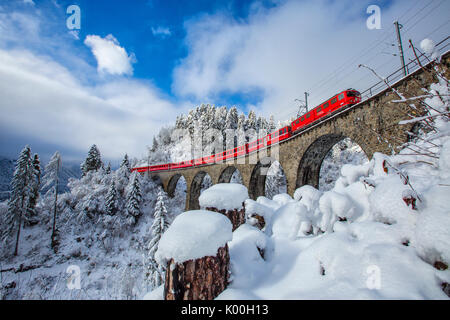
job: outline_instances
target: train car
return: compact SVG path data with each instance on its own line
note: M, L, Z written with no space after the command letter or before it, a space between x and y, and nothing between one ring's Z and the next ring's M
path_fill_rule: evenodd
M194 159L193 161L193 165L195 166L199 166L203 164L203 158L197 158L199 159Z
M361 102L361 94L357 90L353 89L348 89L344 91L337 94L315 108L292 122L291 125L292 132L294 133L298 131L302 128L319 119L326 116L331 113L338 109L348 105L352 105Z
M291 123L291 129L292 133L294 133L313 122L317 119L316 111L317 110L313 109L295 120Z
M222 156L222 160L226 160L235 158L237 155L237 148L233 148L235 149L230 149L223 152Z
M267 136L267 146L269 146L273 144L275 144L288 138L291 137L292 133L292 131L291 126L286 126L268 135Z
M135 172L136 171L140 173L142 173L148 171L150 167L148 166L144 166L146 167L139 167L133 168L132 167L131 172Z
M171 169L175 169L191 167L193 166L193 160L188 160L190 161L184 161L176 163L171 164Z
M258 150L264 148L267 144L267 136L265 136L247 144L248 146L247 154Z
M215 154L201 158L204 159L201 161L205 164L208 164L216 162L215 161Z
M131 172L132 172L136 171L140 173L144 173L148 171L152 172L159 171L169 170L170 168L170 164L165 164L161 165L158 165L141 167L133 168L132 167Z
M236 156L235 156L236 158L241 156L245 156L247 152L245 151L247 150L246 145L242 145L244 146L240 146L236 148L237 152L236 150Z

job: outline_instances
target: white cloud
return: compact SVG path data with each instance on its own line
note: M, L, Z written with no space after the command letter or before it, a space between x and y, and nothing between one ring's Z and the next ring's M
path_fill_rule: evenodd
M351 87L362 90L377 80L364 70L358 69L358 63L367 63L376 67L384 74L399 68L398 58L380 53L391 49L388 42L396 41L394 29L391 21L396 17L402 16L411 6L411 1L396 1L389 7L382 10L382 30L369 30L366 26L366 9L371 1L286 1L271 9L265 9L255 4L248 18L244 19L237 19L224 12L204 16L185 22L187 35L185 42L188 48L188 54L174 70L173 90L181 96L213 101L220 93L233 93L248 92L257 89L264 93L262 99L256 106L263 114L274 114L281 120L296 114L295 98L303 99L303 93L310 89L310 105L317 104L338 91ZM405 36L418 42L431 24L429 20L445 21L447 19L442 11L437 11L421 22L421 26ZM359 54L381 37L386 32L385 40L364 54ZM335 74L332 72L346 62L347 66ZM422 6L420 4L405 17L411 16ZM436 15L440 15L442 19L436 19ZM407 26L413 24L414 19Z
M88 35L84 42L89 47L90 47L98 63L98 71L115 75L133 75L133 70L132 65L135 61L134 55L128 55L125 49L122 47L114 36L110 34L104 38L96 35Z
M25 136L39 137L42 142L53 144L84 154L94 142L98 145L104 157L111 159L120 159L125 152L136 157L146 154L145 145L151 145L152 136L157 133L162 125L172 123L175 116L185 110L179 110L151 84L129 79L122 79L91 87L84 86L64 67L48 58L41 57L24 50L0 50L0 109L1 113L0 126L6 130Z
M153 27L151 28L152 34L155 36L159 36L163 38L171 36L172 33L171 32L169 28L167 27L166 27L159 26L155 28Z
M24 0L22 1L26 4L29 4L34 6L35 4L33 0Z

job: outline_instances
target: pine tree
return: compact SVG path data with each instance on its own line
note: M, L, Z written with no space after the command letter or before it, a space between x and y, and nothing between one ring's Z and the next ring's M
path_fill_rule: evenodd
M257 130L257 120L256 113L252 110L250 110L248 116L247 121L246 119L247 125L247 130L252 129Z
M129 170L131 169L130 167L130 163L128 157L128 156L129 155L125 154L124 158L120 166L121 167L125 167Z
M232 107L227 114L226 120L225 129L237 129L238 125L238 114L237 109L236 107Z
M151 151L154 152L156 151L158 147L158 143L155 136L154 135L153 139Z
M26 205L28 202L32 192L31 187L31 183L33 176L33 164L31 156L31 150L29 146L26 146L22 151L16 164L16 168L14 174L11 184L12 188L11 195L8 204L8 210L5 219L6 226L2 234L2 241L6 244L12 237L16 230L16 241L14 255L18 255L18 248L20 236L22 221L24 217L26 209Z
M30 183L30 192L31 190L30 196L27 202L27 207L25 221L26 225L32 225L37 223L36 216L37 215L36 211L36 207L37 201L39 197L39 193L41 180L41 171L40 162L38 154L35 154L33 159L32 166L32 179Z
M164 267L157 264L154 257L155 253L157 250L159 242L163 233L168 229L169 225L169 220L167 210L165 204L166 199L164 192L161 188L158 193L156 205L155 206L154 219L153 223L151 227L152 234L152 238L148 246L148 277L153 287L159 286L162 282L164 278Z
M142 196L140 186L140 182L138 177L135 172L132 177L127 195L127 199L126 210L128 215L127 220L130 225L135 224L140 215L141 215L140 206L142 200Z
M276 127L274 117L275 116L271 115L269 120L268 129L270 133L274 131L275 131Z
M115 175L115 180L116 184L115 185L118 195L116 195L122 199L126 197L126 192L125 190L128 185L130 180L130 176L131 172L127 154L125 156L118 170L116 170Z
M82 175L84 176L90 171L96 171L102 168L103 162L102 164L100 152L95 144L93 145L92 145L88 153L86 160L82 163L81 167Z
M105 200L105 206L106 212L107 214L112 216L113 214L114 216L117 211L117 189L116 191L115 181L113 180L110 186L107 194Z
M51 240L51 246L56 252L58 247L58 242L57 237L58 233L56 227L57 210L58 192L58 188L59 172L62 166L62 162L61 157L58 151L54 153L54 154L45 168L45 173L43 179L44 189L49 187L53 187L54 199L53 218L53 222Z
M109 161L108 165L105 170L105 174L109 175L111 172L111 164Z

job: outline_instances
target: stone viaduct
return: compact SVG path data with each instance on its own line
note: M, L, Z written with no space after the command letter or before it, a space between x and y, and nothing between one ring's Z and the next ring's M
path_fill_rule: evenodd
M400 145L408 141L407 132L414 128L411 124L399 125L399 121L408 119L407 114L411 114L411 109L404 103L393 103L400 98L388 88L357 105L344 110L339 111L335 114L306 129L302 133L279 144L241 158L214 164L151 174L152 178L159 179L168 195L173 197L178 180L181 176L185 177L187 188L186 210L199 209L198 199L203 179L208 173L214 183L228 183L235 170L239 170L243 180L243 184L248 188L250 197L254 199L265 194L265 172L270 166L272 161L277 160L281 165L286 176L288 193L292 196L296 188L307 184L318 187L320 167L325 156L336 143L347 137L359 145L370 160L375 152L390 154L394 153ZM436 82L431 73L420 68L391 86L410 97L423 94L422 87L428 87L431 83ZM449 72L450 54L446 54L443 58L443 63L446 68L446 76Z

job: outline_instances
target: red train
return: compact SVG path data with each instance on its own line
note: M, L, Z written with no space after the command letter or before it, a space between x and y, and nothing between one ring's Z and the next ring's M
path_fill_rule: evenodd
M136 171L142 173L147 172L164 171L182 168L205 165L217 162L221 162L228 159L240 157L276 143L283 141L299 133L309 125L343 107L361 102L361 94L357 91L353 89L348 89L335 95L318 106L295 120L289 125L267 135L267 136L241 146L216 154L192 160L175 163L140 167L133 168L132 171Z

